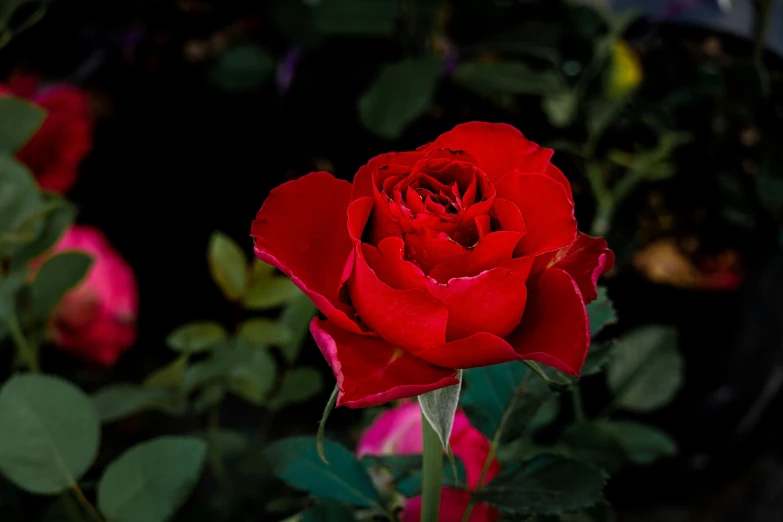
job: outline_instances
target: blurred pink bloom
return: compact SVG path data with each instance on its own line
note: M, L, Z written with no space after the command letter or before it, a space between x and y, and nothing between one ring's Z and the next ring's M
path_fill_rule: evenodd
M421 415L418 402L408 401L382 413L363 434L359 442L357 450L358 456L369 455L400 455L421 453L423 449ZM460 409L455 416L450 443L454 455L462 461L465 467L468 488L476 489L485 462L490 450L490 443L487 438L471 425L467 416ZM459 521L468 503L470 496L467 491L448 488L443 488L441 496L441 507L440 522L448 522ZM487 505L477 504L470 518L470 522L490 522L500 519L497 511ZM407 500L402 518L403 522L418 521L421 505L421 497ZM496 459L490 466L484 478L484 484L492 479L499 471L499 464Z
M47 256L66 251L80 251L93 256L93 263L84 280L75 288L65 295L53 315L52 328L54 343L65 351L86 360L96 362L107 367L115 364L121 353L133 345L136 337L136 321L138 310L138 294L135 276L131 267L110 244L100 230L91 227L76 225L66 232L62 239Z
M7 85L0 83L0 95L11 95L27 99L47 111L47 116L40 128L18 152L17 156L34 174L41 188L63 194L71 190L77 179L79 165L91 149L93 124L89 98L85 92L75 87L63 85L42 89L37 76L25 74L14 74Z

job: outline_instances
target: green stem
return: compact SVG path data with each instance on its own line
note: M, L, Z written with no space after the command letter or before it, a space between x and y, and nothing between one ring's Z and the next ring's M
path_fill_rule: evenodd
M104 522L103 518L98 511L92 504L85 496L83 492L75 481L71 485L71 491L76 499L89 515L95 522Z
M578 385L571 388L571 392L575 419L578 421L584 421L586 417L584 410L582 398L581 391Z
M32 346L25 337L22 330L17 317L15 313L12 313L8 319L9 330L13 341L21 358L25 360L30 370L35 373L41 373L41 370L36 353Z
M422 413L423 444L422 490L421 522L434 522L439 519L442 467L442 444L436 432Z
M219 440L220 426L220 412L221 404L219 403L210 409L208 416L208 425L207 430L209 441L209 459L210 467L216 479L222 486L226 492L231 492L233 488L227 472L225 466Z

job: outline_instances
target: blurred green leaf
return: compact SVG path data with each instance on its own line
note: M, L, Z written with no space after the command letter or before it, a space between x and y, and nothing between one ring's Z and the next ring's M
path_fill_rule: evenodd
M615 473L630 457L613 433L604 429L603 423L597 422L581 421L568 426L559 439L559 444L567 447L572 457L587 463L595 464L611 474Z
M564 91L564 83L562 77L556 72L552 70L534 71L522 63L514 62L492 62L477 61L473 62L464 62L457 66L453 77L459 84L484 96L500 93L509 94L545 95Z
M536 458L522 466L513 466L499 474L482 490L475 494L476 501L487 502L498 508L504 513L512 515L554 515L590 507L603 500L602 490L606 479L603 472L586 464L560 456L548 455Z
M210 81L222 89L229 91L246 91L254 89L261 85L273 75L275 68L275 62L271 55L263 48L254 44L243 44L228 49L219 55L209 72Z
M222 456L226 459L241 456L247 452L250 448L250 444L246 435L241 432L227 429L218 429L204 432L201 437L209 444L217 448Z
M175 390L180 388L182 384L189 360L188 354L184 354L177 358L167 365L154 371L148 375L143 383L143 387L147 388L168 389Z
M52 193L43 193L42 207L39 208L41 224L41 230L34 240L18 247L13 250L11 267L20 267L54 246L64 233L74 222L77 212L76 207L67 200Z
M348 35L357 36L390 35L393 31L399 8L397 0L321 0L312 8L314 27L321 33L327 35Z
M252 310L264 310L278 307L303 294L293 283L288 277L276 277L267 279L253 282L249 287L243 301L245 308Z
M244 321L239 325L237 334L239 338L251 344L263 346L272 345L281 346L291 341L292 335L280 322L264 318L255 318Z
M0 154L12 156L27 142L40 127L47 115L46 111L37 105L22 99L0 94Z
M36 374L17 374L9 379L0 391L0 471L20 488L35 494L55 494L70 488L91 466L97 454L100 437L100 422L91 401L79 388L59 377Z
M9 245L19 246L33 240L39 231L29 230L27 234L20 234L18 229L28 218L38 212L43 203L43 199L33 176L25 166L12 158L0 155L0 185L3 189L0 193L0 255L3 255L3 250L7 250Z
M221 289L226 298L232 301L239 300L244 295L248 278L248 262L242 249L228 236L220 232L216 232L211 235L208 250L208 260L211 273L214 280Z
M577 113L578 103L578 99L575 93L571 91L564 91L557 93L553 93L547 96L542 99L542 107L552 125L559 128L568 127L574 120Z
M302 515L301 522L355 522L356 520L352 509L344 504L335 501L327 500L321 500L314 506L305 511Z
M0 277L0 332L2 332L4 325L7 320L15 310L16 298L17 293L25 284L27 276L27 272L23 269L18 271L12 272L4 277ZM1 340L3 335L0 335Z
M642 412L650 411L660 408L672 400L682 385L683 379L683 360L677 348L677 333L674 328L651 324L632 331L619 340L618 348L608 367L608 384L616 396L615 400L619 406L625 409Z
M174 350L187 354L208 351L212 349L227 338L228 334L222 325L214 321L202 321L198 322L193 322L179 327L169 334L166 340L166 344Z
M184 403L177 400L177 396L171 390L143 388L130 384L112 384L98 390L92 394L92 401L100 419L104 423L111 423L150 410L158 410L176 414L184 414Z
M361 458L362 464L369 468L380 468L389 473L398 493L408 498L412 498L421 495L422 478L421 473L422 457L420 453L412 455L368 455ZM463 460L455 459L456 477L454 473L455 468L451 466L449 457L445 454L443 458L441 483L443 487L461 488L466 484L466 472Z
M595 337L606 325L614 324L617 320L617 316L612 302L608 295L605 287L599 286L597 290L597 298L586 307L589 316L591 337Z
M48 317L66 293L80 283L86 276L93 261L92 257L86 253L74 251L64 251L49 258L39 269L31 286L31 295L36 317L43 318Z
M226 393L226 386L219 384L213 384L205 387L200 391L193 403L193 408L196 414L201 414L205 413L209 410L218 405L223 401Z
M427 57L418 59L411 59L385 66L369 88L358 101L358 109L361 120L365 127L382 137L389 139L396 139L409 124L422 115L429 105L443 71L443 64L438 58Z
M275 396L270 402L270 407L274 409L281 409L286 406L305 402L311 399L320 393L323 388L323 379L321 374L317 369L310 367L300 367L294 369L286 375L279 390Z
M169 519L186 500L199 478L206 454L206 444L199 439L184 437L161 437L138 445L125 452L107 467L97 487L98 507L110 522L163 522Z
M258 405L263 404L267 394L274 384L277 371L277 365L271 354L265 350L254 350L244 363L235 367L231 372L229 378L229 387L232 392L253 404Z
M288 362L294 362L298 357L302 345L309 332L309 325L316 313L316 308L310 299L303 294L298 297L286 305L279 319L279 323L287 329L292 335L291 340L281 346L281 353Z
M560 402L557 396L553 396L543 402L538 410L528 423L529 430L532 432L545 427L552 423L557 417L560 411Z
M328 440L324 441L325 454L329 464L324 463L317 454L315 437L292 437L276 441L265 448L264 454L275 476L297 489L309 492L313 496L347 502L356 506L375 507L380 506L380 499L367 472L351 451L339 444Z
M234 339L228 339L213 350L207 359L191 364L186 370L182 385L183 393L188 394L206 385L217 381L226 382L231 371L237 366L245 363L254 352L263 352L263 350L256 350Z
M659 458L677 454L677 444L670 436L655 427L629 421L605 421L601 423L603 429L614 436L634 463L642 465L650 464Z

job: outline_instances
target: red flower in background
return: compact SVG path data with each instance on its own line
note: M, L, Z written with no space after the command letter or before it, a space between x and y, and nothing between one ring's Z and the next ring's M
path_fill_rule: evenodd
M423 451L421 414L418 402L406 402L379 415L373 423L363 434L359 442L357 450L358 456L369 455L396 455L419 454ZM453 454L463 462L466 472L467 487L472 490L477 487L481 473L490 450L490 441L471 425L465 413L460 410L455 416L450 442ZM454 488L444 488L441 492L441 505L439 521L444 522L460 521L471 497L468 491ZM470 522L492 522L500 518L498 511L486 504L478 503L470 515ZM421 497L415 497L406 502L402 516L403 522L416 522L420 521ZM482 484L489 482L499 472L499 462L495 459L489 467L483 479Z
M351 184L319 171L282 185L271 192L252 225L256 256L284 271L314 302L327 319L313 319L311 332L334 372L340 391L337 404L362 408L456 384L456 370L524 359L536 360L577 376L584 362L590 340L585 304L595 299L597 278L611 268L615 258L604 240L578 233L570 185L564 175L549 162L554 151L535 145L510 125L475 122L460 125L415 151L378 155L359 170Z
M134 271L107 240L101 231L91 227L76 225L70 229L47 256L66 251L80 251L93 256L93 263L84 280L75 288L66 294L53 314L52 334L55 344L64 350L79 357L108 367L114 364L122 353L134 343L136 336L136 321L138 310L138 294ZM45 258L39 260L36 265L43 262Z
M64 194L70 190L77 180L79 164L90 151L92 144L92 121L89 98L84 92L75 87L60 85L45 89L39 89L37 78L26 75L14 75L8 85L0 84L0 95L14 95L28 100L46 110L47 116L40 128L24 146L18 151L17 156L34 174L41 188Z

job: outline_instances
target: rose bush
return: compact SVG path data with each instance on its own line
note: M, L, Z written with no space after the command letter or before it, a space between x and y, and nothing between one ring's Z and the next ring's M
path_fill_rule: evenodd
M474 122L462 124L415 151L383 154L372 159L358 171L352 184L324 172L313 173L273 189L251 227L257 257L280 268L312 299L326 319L313 319L310 331L333 370L339 387L338 405L365 407L416 395L456 383L456 370L523 359L536 360L574 376L580 372L591 340L585 305L596 297L596 279L612 267L615 258L604 240L578 233L571 188L566 178L550 161L554 151L535 145L510 125Z
M420 454L423 448L422 435L422 420L419 404L415 402L406 402L394 408L383 412L363 434L357 448L357 456L370 455L395 455ZM467 485L470 489L475 489L478 485L482 470L490 451L490 441L471 425L466 414L459 410L455 416L452 432L449 442L454 455L462 461L465 466ZM469 491L452 488L444 488L441 492L440 521L445 522L460 521L470 499ZM471 514L470 522L491 522L500 519L498 511L486 504L478 503ZM402 517L403 522L418 522L420 518L421 496L406 500ZM499 472L499 462L495 459L489 467L482 481L484 485Z
M111 245L101 231L91 227L76 225L70 229L48 255L69 251L83 252L93 257L93 262L83 281L64 296L54 312L51 327L51 334L54 342L58 347L83 359L107 366L113 365L122 353L134 343L136 336L136 321L138 310L138 295L136 279L132 268ZM46 260L41 258L36 265Z
M11 95L26 99L45 110L47 115L42 125L26 144L17 153L17 158L28 166L35 176L40 186L44 189L64 194L71 190L77 179L79 165L92 148L92 120L89 97L77 87L61 85L41 89L35 77L24 75L14 75L7 85L0 83L0 96Z

